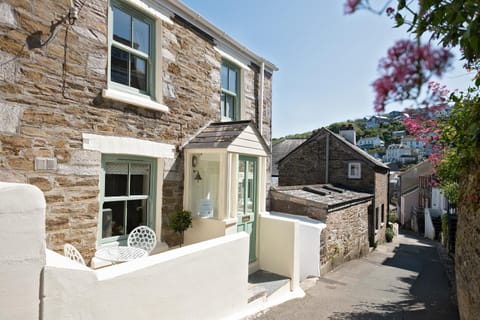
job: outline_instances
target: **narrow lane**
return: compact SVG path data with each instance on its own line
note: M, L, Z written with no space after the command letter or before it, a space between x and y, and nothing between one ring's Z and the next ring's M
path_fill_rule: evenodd
M380 246L366 257L349 262L320 278L316 284L306 291L306 296L302 299L293 300L251 317L250 319L360 319L370 320L381 319L416 319L455 320L459 318L457 308L450 300L450 289L443 265L440 260L435 243L412 233L404 233L396 237L393 243L384 244Z

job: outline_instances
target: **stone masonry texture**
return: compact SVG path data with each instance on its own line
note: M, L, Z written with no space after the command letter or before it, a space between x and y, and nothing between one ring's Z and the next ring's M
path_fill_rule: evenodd
M375 216L378 208L379 215L378 230L370 230L374 237L373 242L381 243L385 241L385 232L387 221L389 207L388 202L388 174L383 172L377 172L372 166L370 162L366 160L364 156L345 146L346 144L331 134L327 142L327 136L328 132L324 132L307 141L279 162L279 186L288 186L330 183L351 190L374 194L373 207L373 213ZM348 163L353 161L361 163L361 179L348 179ZM329 145L328 174L328 181L326 181L326 146ZM382 205L384 214L383 225L381 219ZM376 220L376 216L372 217Z
M49 1L5 0L0 5L0 180L35 184L44 192L47 203L46 221L47 247L60 252L65 242L75 245L89 261L95 250L98 226L101 159L100 152L83 150L82 133L89 133L110 136L127 137L181 146L208 123L220 120L220 75L221 57L211 42L174 20L173 24L161 22L162 83L163 103L171 109L169 113L156 112L102 98L101 91L107 88L108 37L106 0L94 0L85 2L74 25L60 24L55 35L46 46L34 46L49 36L52 21L68 12L68 2ZM179 151L171 164L165 166L163 189L163 220L167 220L170 213L182 206L183 190L183 155ZM245 115L257 124L258 118L258 66L253 65L244 75L246 92L244 101ZM263 137L270 145L271 137L272 75L266 72L264 95ZM36 171L33 164L36 157L56 158L58 168L48 171Z

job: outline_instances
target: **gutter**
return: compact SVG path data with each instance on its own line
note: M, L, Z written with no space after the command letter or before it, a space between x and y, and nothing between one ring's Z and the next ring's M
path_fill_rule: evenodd
M259 56L236 41L224 32L197 13L179 1L177 0L164 0L165 4L170 4L171 8L166 8L174 12L176 11L184 15L183 19L189 20L193 20L199 28L211 34L216 41L217 45L223 43L229 47L241 53L246 57L259 65L264 64L270 72L279 71L278 67L264 58Z

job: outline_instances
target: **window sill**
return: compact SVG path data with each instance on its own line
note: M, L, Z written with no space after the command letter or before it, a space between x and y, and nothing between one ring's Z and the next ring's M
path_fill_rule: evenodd
M113 89L103 89L102 93L102 97L108 99L125 103L137 106L143 108L156 111L165 112L165 113L169 112L169 108L162 104L151 100L151 99L143 97Z

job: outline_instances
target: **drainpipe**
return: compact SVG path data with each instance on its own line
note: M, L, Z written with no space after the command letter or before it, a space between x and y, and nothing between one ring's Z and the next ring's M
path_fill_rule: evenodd
M326 142L325 163L326 163L325 168L325 184L328 184L329 182L329 139L330 135L331 134L327 133L326 138Z
M259 101L258 105L259 107L258 124L258 128L263 137L263 109L264 89L264 77L265 65L264 61L261 62L260 73L260 88L258 97Z

